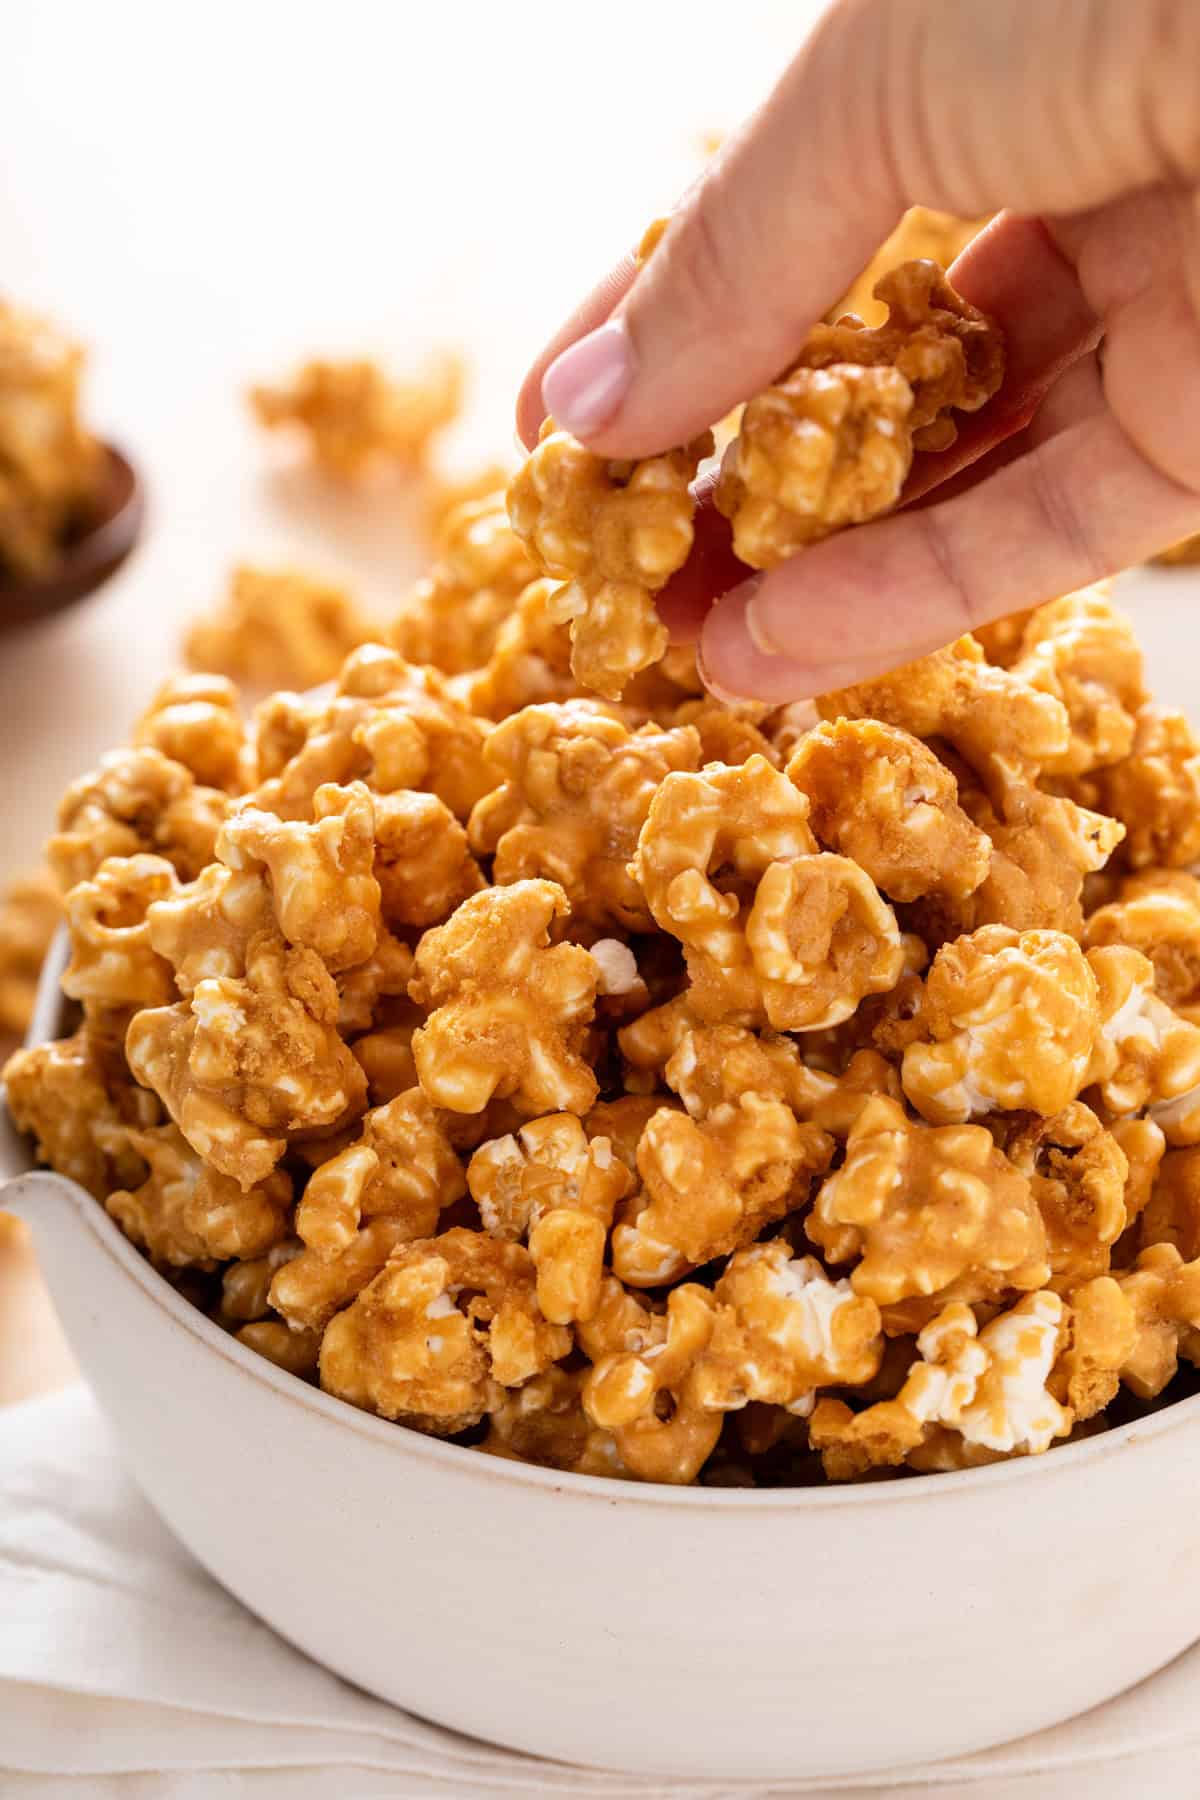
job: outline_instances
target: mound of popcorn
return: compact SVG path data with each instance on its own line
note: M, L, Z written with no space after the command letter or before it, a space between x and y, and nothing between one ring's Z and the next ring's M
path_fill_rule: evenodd
M508 495L471 498L445 520L437 564L383 642L353 648L330 691L273 694L246 720L230 682L207 674L168 681L133 734L67 791L48 859L65 891L71 1035L15 1054L4 1071L9 1108L45 1162L84 1185L161 1271L241 1343L356 1407L486 1453L582 1474L746 1487L906 1477L1041 1453L1172 1398L1179 1365L1200 1362L1200 845L1200 744L1183 718L1153 708L1132 631L1102 586L1063 598L807 708L726 707L703 694L690 653L667 647L652 599L689 548L696 444L637 465L609 465L550 425ZM760 566L895 502L913 450L942 447L1001 379L999 335L926 264L886 275L887 324L818 326L789 375L747 406L718 490L744 551Z

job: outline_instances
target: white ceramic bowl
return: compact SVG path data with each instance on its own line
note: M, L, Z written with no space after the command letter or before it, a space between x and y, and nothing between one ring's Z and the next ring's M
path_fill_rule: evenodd
M1165 1664L1200 1633L1200 1541L1191 1498L1200 1486L1200 1396L1045 1457L899 1483L798 1491L681 1490L570 1476L498 1460L380 1421L308 1387L242 1347L175 1294L81 1189L54 1174L24 1172L0 1190L0 1202L30 1220L67 1334L142 1488L181 1540L228 1589L296 1646L364 1688L458 1730L553 1758L620 1769L741 1781L855 1773L967 1752L1046 1726L1101 1701ZM57 1030L56 967L48 970L38 1027ZM0 1158L23 1154L11 1132Z

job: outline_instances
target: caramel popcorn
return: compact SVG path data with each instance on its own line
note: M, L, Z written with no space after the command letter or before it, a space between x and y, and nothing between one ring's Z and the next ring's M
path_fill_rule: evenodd
M530 704L578 697L584 692L571 672L571 643L568 623L561 618L557 600L561 585L545 577L529 582L498 632L490 656L481 668L460 679L457 690L472 712L482 718L500 721Z
M124 1136L124 1147L143 1161L149 1173L135 1190L116 1190L106 1197L106 1208L131 1240L143 1246L154 1261L175 1266L215 1267L220 1260L262 1257L286 1236L293 1189L288 1176L277 1170L246 1192L231 1178L205 1165L174 1125L166 1125L139 1131L116 1127Z
M92 880L81 882L69 892L64 903L72 956L61 980L64 993L88 1005L130 1010L167 1004L174 996L175 983L170 965L156 953L150 941L147 913L152 904L173 894L179 886L172 865L159 856L141 855L105 859Z
M250 404L260 424L266 427L299 426L307 435L312 456L322 470L343 480L355 478L376 462L389 462L411 467L422 463L434 436L457 417L461 406L464 370L458 357L443 355L431 361L424 373L403 381L393 378L377 363L367 359L339 361L317 358L305 364L285 387L257 386L250 391Z
M1153 865L1179 869L1200 860L1200 745L1184 715L1147 706L1138 711L1129 754L1096 775L1097 805L1120 820L1125 827L1123 853L1130 866L1138 870Z
M617 700L632 676L660 660L667 646L667 632L655 612L654 595L686 560L692 546L694 503L688 490L699 464L712 450L711 433L671 452L639 462L605 462L547 419L539 443L508 488L508 506L513 527L545 573L564 583L547 602L554 617L571 625L571 667L580 685Z
M592 1014L598 979L597 964L585 949L551 940L554 928L571 910L562 889L546 880L528 880L486 890L465 901L446 924L426 933L417 949L411 997L431 1012L426 1024L413 1037L413 1052L422 1088L434 1103L454 1112L477 1113L494 1097L508 1098L529 1114L559 1110L584 1114L597 1096L597 1080L581 1056L583 1036Z
M0 298L0 573L16 581L36 580L51 571L67 538L93 517L103 473L103 450L83 426L79 413L79 390L84 353L47 321Z
M684 944L691 983L688 1002L702 1018L732 1016L789 1030L817 1030L846 1018L866 994L892 987L903 961L896 919L867 874L847 858L819 851L808 823L808 799L765 759L755 756L740 768L713 766L697 774L673 773L661 783L644 824L632 868L656 922Z
M1049 1116L1074 1099L1087 1080L1101 1020L1096 979L1076 941L1062 932L1019 932L993 924L940 948L927 976L920 1014L921 1036L903 1051L902 1076L905 1094L921 1115L936 1124L962 1123L997 1111L1030 1110Z
M958 804L955 777L924 744L906 732L871 719L842 719L820 725L801 740L787 768L788 777L810 798L809 824L820 843L856 861L891 900L905 903L935 892L960 901L980 885L989 870L991 849L987 839Z
M1085 1104L1073 1101L1053 1118L1036 1116L1018 1121L1015 1132L997 1131L1011 1164L1028 1178L1045 1227L1052 1286L1065 1292L1108 1269L1111 1248L1126 1226L1128 1163L1120 1144Z
M148 1127L156 1124L160 1115L156 1099L134 1084L127 1073L85 1027L69 1038L16 1051L3 1069L5 1100L15 1126L34 1139L38 1159L79 1183L101 1201L122 1184L141 1181L143 1164L127 1143L124 1126Z
M988 221L989 215L970 219L918 205L907 209L895 228L842 299L826 317L834 324L848 311L861 316L871 325L884 322L887 316L887 306L874 298L874 290L881 276L898 265L914 259L931 260L946 270Z
M101 758L98 768L69 787L59 808L58 830L47 845L47 860L64 890L92 877L108 857L130 857L144 850L167 858L185 881L193 879L213 860L216 837L230 806L227 794L197 783L189 770L151 747L112 751Z
M31 1025L42 964L61 919L61 907L56 886L47 872L36 871L11 882L0 894L0 1045L7 1038L21 1038Z
M916 449L945 450L958 435L951 413L977 411L1001 385L1004 352L998 330L954 291L933 261L914 261L893 269L877 283L874 296L888 306L888 322L871 329L853 315L814 328L791 371L746 406L737 435L725 452L715 498L720 511L732 520L735 553L753 568L770 568L833 531L877 517L896 506Z
M438 531L438 558L430 575L422 579L389 629L389 641L411 662L432 665L450 676L481 669L492 653L501 627L511 614L520 595L538 573L523 544L509 525L503 489L459 504L445 516Z
M1115 945L1088 950L1088 962L1097 980L1103 1021L1091 1071L1105 1108L1115 1116L1127 1116L1144 1110L1174 1146L1200 1141L1200 1027L1178 1015L1154 993L1155 966L1136 949Z
M184 641L184 656L192 669L219 673L255 687L290 685L305 689L335 677L347 652L370 639L372 630L349 591L335 581L293 569L269 569L244 565L233 569L227 595L218 607L193 622Z
M329 1392L384 1417L412 1422L437 1435L452 1435L477 1423L487 1411L492 1383L514 1389L561 1359L570 1347L570 1332L544 1319L537 1306L532 1258L522 1246L456 1227L435 1239L396 1249L379 1274L326 1328L320 1354L320 1384Z
M1133 1309L1136 1334L1134 1347L1120 1368L1121 1381L1142 1399L1156 1398L1174 1375L1181 1355L1191 1362L1200 1361L1200 1263L1184 1261L1174 1244L1160 1243L1143 1250L1130 1272L1117 1276L1118 1285Z
M1143 658L1128 621L1107 599L1107 583L1098 588L1083 590L1036 608L1025 625L1020 656L1012 665L1012 673L1061 701L1066 708L1071 735L1066 749L1043 765L1046 774L1077 776L1118 762L1129 754L1134 740L1136 716L1146 697L1143 682Z
M235 794L241 792L246 785L246 740L238 703L238 693L232 682L220 674L198 675L177 674L166 680L133 730L133 745L152 747L174 762L184 766L201 785Z
M466 1192L466 1180L443 1118L415 1086L384 1105L366 1113L359 1136L316 1169L296 1209L295 1229L305 1246L327 1257L348 1250L363 1222L383 1217L402 1227L411 1240L429 1236L436 1228L438 1214Z
M570 701L558 705L529 706L497 727L488 740L485 756L503 780L475 806L470 823L471 843L478 854L494 856L493 877L501 885L536 876L555 881L565 890L575 918L601 928L614 925L630 931L649 931L654 925L643 894L628 869L652 799L669 772L696 769L702 752L697 732L685 726L665 731L649 724L631 732L618 718L587 701Z
M1135 881L1124 884L1120 898L1096 910L1085 923L1081 940L1088 949L1121 944L1142 952L1153 964L1156 995L1170 1007L1186 1006L1200 997L1200 882L1189 883L1168 886Z

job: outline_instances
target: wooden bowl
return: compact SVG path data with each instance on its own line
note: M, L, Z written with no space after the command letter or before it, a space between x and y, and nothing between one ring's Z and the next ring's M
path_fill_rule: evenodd
M114 445L105 445L105 470L93 522L65 544L56 565L46 576L30 582L10 582L0 579L0 635L11 628L36 621L77 602L98 589L124 561L139 538L145 511L145 497L141 481L131 462Z

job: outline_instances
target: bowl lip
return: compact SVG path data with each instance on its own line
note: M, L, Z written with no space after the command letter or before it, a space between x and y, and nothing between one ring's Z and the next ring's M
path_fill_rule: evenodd
M169 1321L218 1354L245 1377L332 1424L400 1455L413 1457L458 1478L605 1503L712 1512L805 1514L846 1507L886 1509L987 1492L1007 1483L1046 1480L1053 1473L1067 1479L1084 1465L1104 1461L1145 1441L1186 1427L1200 1415L1200 1393L1169 1403L1150 1414L1038 1455L1016 1455L991 1465L883 1481L755 1490L648 1482L561 1470L486 1453L371 1414L295 1376L240 1342L180 1294L124 1234L99 1201L71 1179L33 1165L0 1176L0 1206L8 1189L20 1183L52 1183L66 1190L82 1223L113 1263ZM67 1003L59 984L70 953L66 927L60 927L44 962L28 1044L44 1043L58 1035ZM18 1137L9 1115L0 1083L0 1124Z

